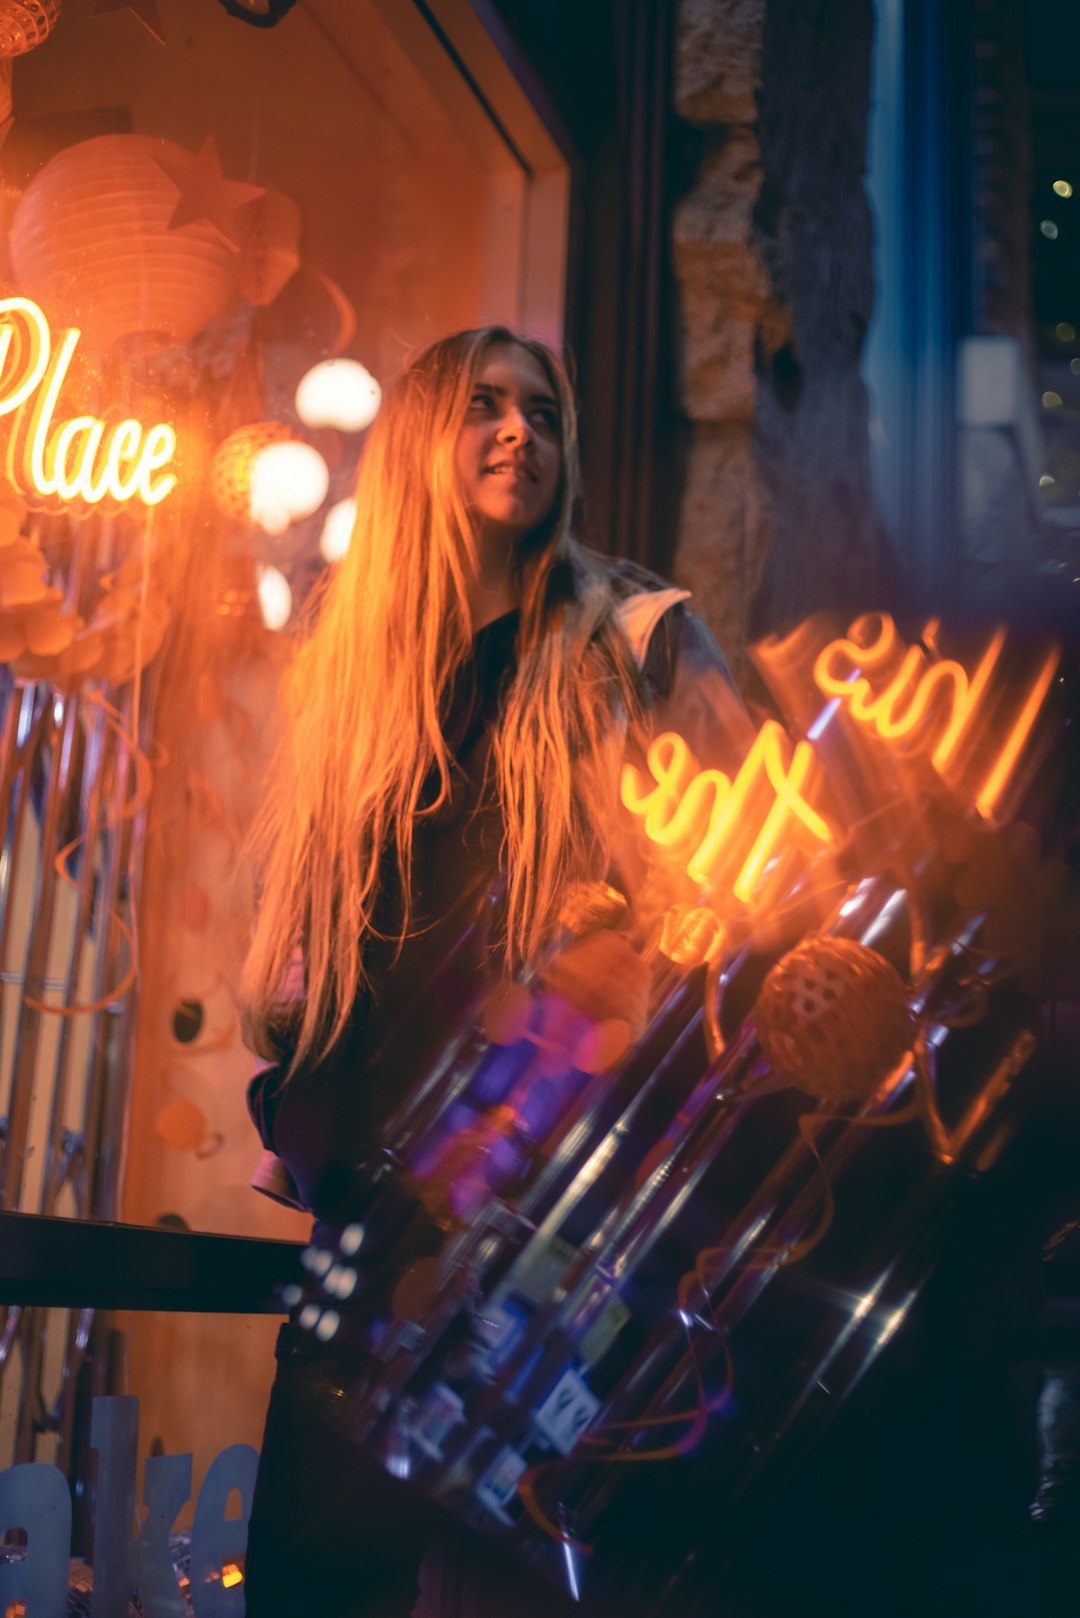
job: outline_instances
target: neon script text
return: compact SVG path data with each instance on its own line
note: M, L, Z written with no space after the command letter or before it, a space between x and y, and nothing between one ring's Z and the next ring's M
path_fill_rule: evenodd
M60 395L82 332L77 328L66 329L54 349L50 327L40 307L25 297L0 298L0 416L14 415L7 442L5 469L9 481L26 497L65 502L80 500L93 505L108 497L123 504L136 499L151 507L160 504L177 484L176 474L167 470L177 450L174 428L162 422L147 428L131 418L110 426L101 418L85 415L56 421Z

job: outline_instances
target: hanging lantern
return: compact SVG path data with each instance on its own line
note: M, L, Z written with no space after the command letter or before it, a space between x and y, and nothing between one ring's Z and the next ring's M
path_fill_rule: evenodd
M243 211L244 229L237 271L238 289L249 302L260 307L273 302L300 266L299 246L301 222L300 208L292 199L280 191L268 190L265 195L249 204Z
M40 45L50 33L59 15L61 0L0 0L0 58L9 58L23 55Z
M275 421L264 421L246 425L235 430L224 440L215 453L211 467L211 494L217 509L233 521L246 524L251 522L252 470L256 455L273 445L300 442L300 436L288 425Z
M853 940L817 936L792 949L771 969L759 994L756 1009L759 1041L772 1066L781 1074L811 1094L833 1105L866 1100L912 1044L913 1024L903 979L893 966L873 950Z
M125 338L137 338L148 347L167 347L194 337L221 311L236 287L237 255L210 223L195 221L170 229L179 190L161 164L190 164L192 156L176 145L136 134L98 136L63 150L36 174L17 205L10 233L10 254L20 288L65 324L82 327L86 346L101 350Z

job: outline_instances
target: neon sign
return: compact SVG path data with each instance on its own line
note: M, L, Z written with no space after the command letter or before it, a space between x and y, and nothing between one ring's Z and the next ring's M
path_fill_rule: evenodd
M176 487L176 473L167 470L176 452L176 431L165 422L146 427L132 418L110 426L102 419L88 414L56 421L60 395L82 332L77 328L66 329L54 349L50 327L41 308L29 299L17 296L0 299L0 416L13 415L5 456L6 477L27 498L66 502L80 500L94 506L107 497L122 504L137 499L149 507L157 506Z
M793 822L821 846L833 840L828 824L802 794L818 764L809 742L799 742L793 749L782 727L774 721L764 723L734 780L718 770L699 770L687 743L675 733L664 733L651 744L646 761L653 783L650 789L634 766L625 766L621 787L622 803L631 813L643 818L646 835L659 846L676 853L692 846L686 866L688 875L702 887L715 887L729 877L734 895L748 904L768 860L784 832Z
M749 907L766 867L785 838L812 855L834 843L832 827L812 801L821 778L821 765L809 740L792 744L778 722L766 721L733 780L718 770L700 770L685 740L670 731L653 740L646 757L649 780L634 765L625 765L620 785L623 806L642 821L645 835L680 865L695 884L714 893L724 889ZM858 723L872 728L880 738L926 756L944 779L955 780L978 717L986 712L1005 641L1005 630L997 629L971 675L958 661L936 657L937 620L927 623L922 645L903 647L892 619L882 614L856 619L845 636L827 643L813 662L814 681L823 695L844 704ZM1004 739L990 760L982 759L974 803L981 816L989 819L1013 774L1057 670L1059 650L1048 652L1009 719Z

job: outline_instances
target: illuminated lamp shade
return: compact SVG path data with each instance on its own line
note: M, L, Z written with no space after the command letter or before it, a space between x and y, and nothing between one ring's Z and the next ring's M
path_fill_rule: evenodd
M337 502L326 514L319 541L320 554L328 564L334 564L342 560L349 550L355 520L356 502L350 497Z
M61 0L0 0L0 58L11 58L25 54L39 45L48 37L59 15Z
M169 229L179 193L158 160L191 161L181 147L138 134L98 136L60 151L31 181L16 207L8 241L12 265L21 292L42 304L54 322L81 327L85 347L101 351L126 338L150 350L185 342L202 330L224 307L236 288L237 255L211 225L197 221Z
M292 522L312 514L324 502L329 486L329 471L323 456L312 446L300 440L273 444L257 452L252 461L250 491L251 519L268 534L282 534Z
M913 1024L903 980L894 967L874 951L853 940L815 936L787 953L768 973L756 1003L757 1032L763 1050L776 1071L823 1102L840 1105L867 1099L909 1048L913 1037Z
M252 470L256 456L270 446L298 441L299 437L295 430L284 423L270 420L248 424L233 431L221 444L213 457L210 480L212 499L222 514L239 523L249 523L251 519L251 490Z
M292 592L288 581L279 569L269 566L259 566L257 570L257 592L260 611L265 627L273 631L281 630L287 625L292 611Z
M338 358L322 361L307 372L298 385L295 401L298 416L309 427L331 427L346 432L358 432L370 425L381 406L382 390L378 383L360 362Z
M249 302L257 306L266 306L274 301L300 266L299 250L301 219L300 207L284 193L271 189L261 197L247 205L242 211L244 226L237 272L238 289Z

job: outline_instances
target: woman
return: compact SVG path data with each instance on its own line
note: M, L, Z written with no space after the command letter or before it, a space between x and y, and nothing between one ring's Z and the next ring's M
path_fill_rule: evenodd
M289 1192L316 1216L316 1240L328 1241L353 1219L365 1219L362 1307L376 1314L409 1261L438 1247L439 1234L426 1209L399 1184L370 1195L380 1128L410 1083L435 1061L458 1005L438 1003L439 966L458 943L454 980L465 997L496 968L534 962L556 933L561 906L572 885L605 878L612 862L620 758L647 711L673 702L702 760L723 763L745 722L711 638L677 603L683 595L629 565L601 561L571 537L578 481L574 400L563 365L545 346L490 327L451 336L425 349L388 393L365 450L352 545L323 601L314 633L297 660L287 694L286 727L260 830L263 898L246 983L254 1044L271 1064L252 1081L250 1104L265 1147L283 1166ZM287 1325L279 1342L279 1364L250 1526L246 1592L249 1618L408 1614L416 1596L418 1564L432 1527L416 1495L358 1452L329 1413L347 1403L348 1366ZM640 1027L648 973L623 936L609 931L593 937L567 992L585 1012L592 1002ZM499 877L502 897L493 938L465 931Z

